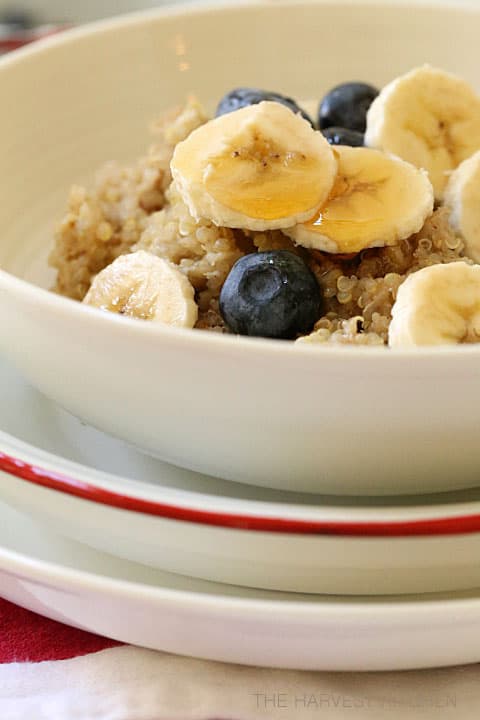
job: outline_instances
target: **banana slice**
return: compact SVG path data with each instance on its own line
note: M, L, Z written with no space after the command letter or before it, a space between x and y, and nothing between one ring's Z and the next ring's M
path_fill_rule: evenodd
M307 221L283 231L299 245L331 253L355 253L367 248L394 244L420 230L433 208L433 190L426 173L398 158L367 148L336 146L335 151L338 161L338 175L329 198L319 212Z
M420 168L424 168L428 171L437 199L442 199L449 172L480 148L480 99L468 83L451 74L426 65L397 78L385 87L371 105L367 115L367 126L364 144L395 154Z
M453 229L463 237L465 246L465 254L476 262L480 264L480 151L461 163L451 175L445 190L444 203L450 210L449 222Z
M396 300L392 310L392 319L389 330L389 347L406 347L480 342L480 265L471 265L460 261L455 263L433 265L422 269L410 275L399 288Z
M313 130L308 122L280 103L265 101L219 117L197 129L184 141L177 145L171 163L172 176L184 201L195 218L206 218L221 226L254 230L262 230L288 227L311 216L327 198L336 176L336 161L331 147L320 132Z
M198 315L198 309L194 299L194 289L186 277L170 263L144 251L137 252L120 256L96 276L83 302L101 309L141 319L157 321L178 327L191 328L195 325Z

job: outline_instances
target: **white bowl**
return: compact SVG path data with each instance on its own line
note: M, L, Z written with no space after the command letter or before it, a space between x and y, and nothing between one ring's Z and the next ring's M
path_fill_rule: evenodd
M476 84L480 9L461 7L432 7L331 2L263 3L214 10L188 8L135 15L74 31L8 57L0 62L0 94L5 112L0 115L0 230L0 348L35 386L78 417L172 463L233 480L277 488L345 494L418 493L476 485L479 476L480 350L476 346L402 352L373 349L299 347L287 342L219 336L203 332L163 328L102 313L49 293L33 283L49 283L41 273L51 241L54 222L61 215L70 183L85 180L105 159L129 160L143 151L149 120L193 91L211 107L221 94L235 85L254 84L304 97L317 97L335 82L358 77L380 84L425 61L459 74Z

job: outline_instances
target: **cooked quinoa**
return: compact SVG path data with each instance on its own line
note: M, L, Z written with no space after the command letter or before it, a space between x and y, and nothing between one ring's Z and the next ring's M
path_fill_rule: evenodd
M166 205L166 192L171 183L170 161L175 145L207 119L198 103L192 99L185 107L171 112L152 127L155 141L146 155L131 167L123 168L113 163L108 163L98 172L93 190L89 192L84 187L74 186L70 192L67 212L58 226L55 237L55 245L49 259L49 264L58 271L54 291L74 299L82 300L87 292L94 276L120 255L129 252L140 239L154 213Z
M67 212L57 228L50 264L57 270L56 292L77 300L83 299L96 275L119 255L142 249L172 262L186 275L194 287L199 310L197 328L228 333L219 311L218 300L221 288L232 266L242 255L256 251L287 249L301 255L316 276L323 293L323 313L316 323L313 334L301 339L306 342L382 345L387 343L391 312L399 286L409 274L429 265L464 260L464 243L450 228L447 208L437 208L419 232L395 246L369 249L353 256L339 256L295 246L281 231L255 232L219 227L204 219L194 220L172 183L169 166L175 145L207 119L198 103L191 99L186 106L166 116L153 128L155 142L146 155L131 167L123 168L110 162L98 174L92 191L76 186L70 192Z

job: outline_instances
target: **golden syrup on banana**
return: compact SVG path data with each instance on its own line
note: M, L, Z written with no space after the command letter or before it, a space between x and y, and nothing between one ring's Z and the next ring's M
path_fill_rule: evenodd
M300 151L294 150L286 153L262 138L251 146L232 151L228 156L212 158L204 177L205 189L216 201L233 210L249 217L268 220L286 217L302 212L318 204L319 195L317 186L312 181L312 177L322 173L323 167L321 159L309 156Z
M176 147L171 164L172 172L180 192L196 216L216 220L211 200L228 211L221 214L223 224L228 225L230 218L237 224L241 218L268 222L286 219L285 227L293 225L296 217L306 216L315 211L328 195L336 175L336 162L331 147L318 131L314 131L306 121L281 104L273 102L264 102L218 117L194 131L188 138ZM233 217L227 216L231 210Z
M346 253L357 252L372 246L393 244L406 235L400 228L403 220L423 197L425 180L415 176L419 173L414 167L378 151L367 148L353 148L338 145L335 151L338 164L338 174L327 201L311 219L301 224L303 236L311 235L310 244L315 248L314 236L327 238L334 242L338 252Z
M338 162L338 174L328 199L318 213L302 225L310 232L333 238L343 253L357 252L365 248L365 236L374 236L381 232L385 224L386 206L383 192L389 180L383 167L378 176L368 162L364 162L369 158L364 156L360 163L354 161L360 159L356 150L352 153L350 148L335 149Z

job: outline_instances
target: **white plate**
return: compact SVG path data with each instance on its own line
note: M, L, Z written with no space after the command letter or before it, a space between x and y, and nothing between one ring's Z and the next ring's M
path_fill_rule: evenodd
M322 670L390 670L470 663L480 661L480 598L473 594L398 599L332 598L255 591L192 580L152 570L98 553L39 529L32 521L0 504L0 594L11 601L54 619L129 643L165 651L223 661L264 666Z
M423 499L424 505L409 505L407 497L399 506L383 506L380 500L349 502L344 498L306 498L233 484L175 468L145 456L79 422L32 389L5 364L0 364L0 469L0 498L26 511L64 535L125 558L170 571L223 582L289 591L358 594L424 592L465 589L480 585L480 491Z
M240 7L228 2L224 8L170 8L78 29L0 61L0 98L8 110L0 118L0 256L0 347L38 388L79 417L170 462L221 477L281 489L350 494L397 494L472 487L477 483L480 466L478 431L480 420L480 352L478 346L388 352L383 349L317 348L290 343L167 328L110 315L54 295L34 285L51 246L54 221L63 215L68 186L82 181L106 160L129 161L144 150L149 122L163 109L183 101L189 93L196 93L211 109L228 88L248 83L279 90L300 98L317 96L335 83L355 77L383 85L397 75L428 61L478 84L478 39L480 35L480 9L462 7L454 0L449 7L292 0L288 2L253 2Z

